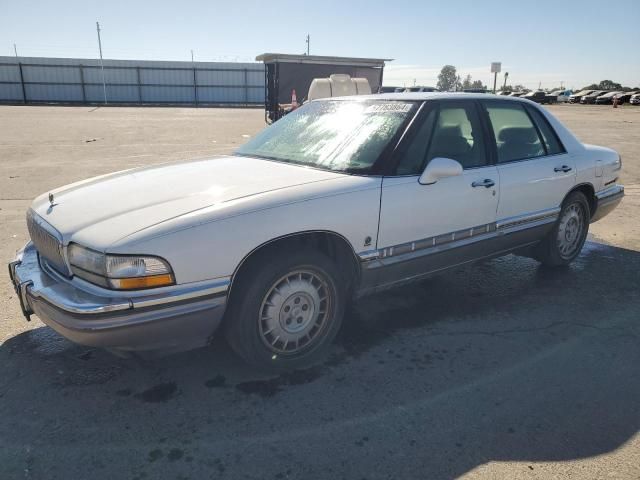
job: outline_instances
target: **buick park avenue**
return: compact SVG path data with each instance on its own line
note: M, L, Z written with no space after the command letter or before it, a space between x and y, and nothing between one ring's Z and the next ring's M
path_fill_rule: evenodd
M521 98L474 94L404 93L327 99L309 102L257 134L231 156L147 167L109 174L52 190L35 199L25 216L31 240L8 267L24 316L35 315L60 334L77 343L109 349L118 354L157 354L205 346L218 330L244 360L259 367L286 369L309 365L325 352L340 328L346 304L352 299L417 280L448 268L513 252L533 257L546 266L566 266L580 254L590 225L610 212L622 199L625 189L617 183L621 168L621 157L610 149L583 144L543 107Z

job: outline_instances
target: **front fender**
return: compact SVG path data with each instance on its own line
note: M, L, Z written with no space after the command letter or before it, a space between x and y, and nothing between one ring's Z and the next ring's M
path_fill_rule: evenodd
M372 248L365 245L365 238L377 239L380 197L380 178L359 177L367 182L359 182L358 188L324 194L283 204L267 206L225 217L218 212L218 218L210 220L194 219L192 224L185 223L184 218L174 230L165 224L159 233L150 228L142 238L133 239L108 249L114 253L141 253L161 256L167 260L173 268L177 283L185 283L230 276L246 256L258 247L274 239L307 231L323 231L335 233L343 237L349 242L356 253Z

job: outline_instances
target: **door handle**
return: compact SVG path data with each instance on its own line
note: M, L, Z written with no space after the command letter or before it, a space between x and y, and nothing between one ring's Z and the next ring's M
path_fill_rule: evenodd
M475 181L471 184L473 188L474 187L482 187L489 188L494 186L495 184L494 180L489 179L485 179L481 181Z
M568 172L572 170L572 167L565 165L564 165L560 167L555 167L554 170L556 172Z

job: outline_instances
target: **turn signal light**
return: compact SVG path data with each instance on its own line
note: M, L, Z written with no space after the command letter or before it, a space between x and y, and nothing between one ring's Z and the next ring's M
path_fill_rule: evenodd
M173 285L173 279L171 274L160 274L151 276L130 278L112 279L109 280L114 289L131 290L158 287Z

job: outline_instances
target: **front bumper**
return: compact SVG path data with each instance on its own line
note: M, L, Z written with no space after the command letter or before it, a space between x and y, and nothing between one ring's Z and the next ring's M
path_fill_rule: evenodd
M595 194L596 198L596 209L591 219L591 223L598 221L613 211L624 197L624 186L616 184L609 187Z
M83 286L81 281L62 277L41 261L33 244L29 243L9 265L9 273L25 317L29 320L31 314L35 314L46 324L71 341L84 345L106 348L120 354L131 352L142 352L164 354L205 346L213 333L220 324L226 307L227 292L230 282L228 278L164 288L158 291L128 292L115 292Z

